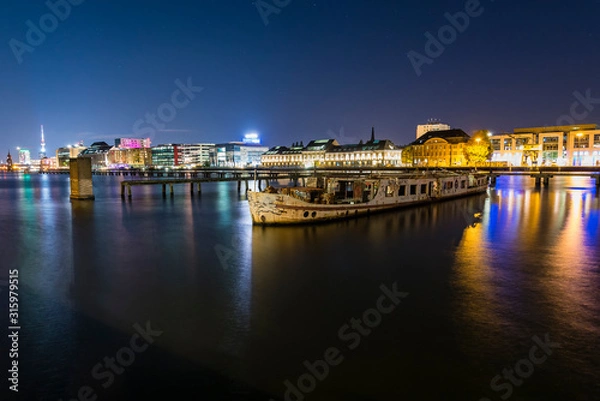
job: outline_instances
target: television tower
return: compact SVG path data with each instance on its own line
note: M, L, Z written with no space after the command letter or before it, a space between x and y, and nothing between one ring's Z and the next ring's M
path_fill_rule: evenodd
M42 159L46 157L46 147L45 143L44 134L43 125L41 125L41 146L39 155L40 159Z

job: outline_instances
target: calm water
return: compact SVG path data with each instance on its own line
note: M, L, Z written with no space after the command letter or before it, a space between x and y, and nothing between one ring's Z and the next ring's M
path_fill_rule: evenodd
M0 176L1 332L7 332L7 270L20 269L20 400L72 400L87 385L100 400L182 399L190 390L196 400L285 400L286 380L305 389L288 391L289 400L504 400L600 400L600 199L589 178L554 178L550 188L535 189L530 178L502 178L489 194L326 225L282 228L253 228L244 197L237 194L235 183L205 184L202 195L193 197L181 186L173 198L162 199L159 188L133 188L133 201L121 201L117 177L94 177L96 202L69 202L68 176ZM393 311L382 315L373 313L384 286L394 286L406 295ZM324 380L312 380L304 363L322 360L330 347L337 349L336 366L328 366ZM137 323L155 330L152 344L138 352L131 351L132 335L143 346L133 326ZM539 347L532 351L537 363L528 362L536 337L561 345L545 352ZM373 328L352 328L351 318L362 318L365 312ZM128 365L109 372L104 358L116 357ZM503 370L516 368L523 377L503 378ZM3 371L8 367L7 353L2 351ZM479 222L472 218L475 212L483 212ZM7 348L6 335L2 335L2 350ZM494 389L489 383L498 375Z

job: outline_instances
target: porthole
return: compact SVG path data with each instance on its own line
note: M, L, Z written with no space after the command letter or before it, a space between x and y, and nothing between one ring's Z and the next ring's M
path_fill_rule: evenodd
M308 217L309 213L308 211L305 211L303 215L305 218Z
M317 211L313 211L311 215L314 219L315 218L317 213L315 212Z

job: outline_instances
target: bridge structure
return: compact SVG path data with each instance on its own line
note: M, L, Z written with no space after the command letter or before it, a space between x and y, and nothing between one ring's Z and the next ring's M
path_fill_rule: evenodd
M120 183L122 196L132 197L132 186L162 185L162 195L166 195L168 185L170 194L174 193L173 186L179 184L189 184L191 193L197 192L201 194L201 184L211 182L228 182L235 181L238 185L238 193L242 190L242 181L245 185L245 191L249 190L249 181L256 182L259 190L273 182L290 179L296 186L301 179L304 186L306 178L317 175L360 177L379 175L408 173L415 174L438 171L457 172L477 171L489 174L490 185L495 185L498 177L503 176L527 176L533 178L536 186L549 186L551 178L563 176L576 176L589 177L595 181L595 186L600 189L600 167L563 167L559 166L547 167L494 167L480 166L476 167L425 168L417 167L331 167L305 168L295 167L219 168L215 167L190 170L182 169L171 169L167 170L153 169L101 169L93 170L92 174L98 176L117 176L138 177L134 179L125 179ZM45 174L69 174L69 169L57 169L41 172Z
M565 166L563 167L557 166L551 167L543 167L535 168L523 167L502 167L484 168L480 171L488 172L491 185L495 185L496 181L499 176L528 176L534 179L535 186L539 188L542 184L546 187L550 185L550 179L556 177L573 176L590 177L595 183L595 188L600 189L600 167L587 167Z

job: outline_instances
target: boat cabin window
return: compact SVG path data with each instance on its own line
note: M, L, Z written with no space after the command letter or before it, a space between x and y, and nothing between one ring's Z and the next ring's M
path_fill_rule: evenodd
M416 185L411 185L410 188L410 195L416 195L417 191L417 185L415 184Z
M406 196L406 185L400 185L398 192L398 196Z
M386 185L385 195L386 197L390 197L394 196L394 187L392 185L388 185L387 187Z
M426 194L427 192L427 185L425 184L421 184L420 189L420 193L422 194Z

